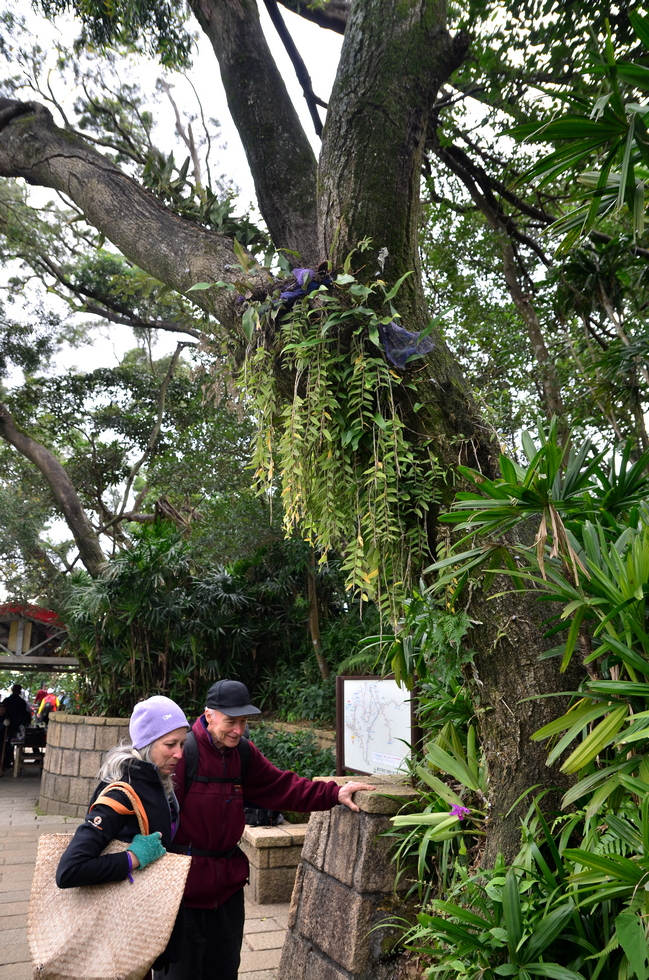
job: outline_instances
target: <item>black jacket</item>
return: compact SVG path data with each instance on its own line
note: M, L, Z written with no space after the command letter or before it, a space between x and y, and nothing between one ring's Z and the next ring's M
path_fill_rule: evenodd
M87 813L83 824L78 827L57 868L56 881L59 888L75 887L121 881L127 878L129 871L128 859L125 852L106 855L100 854L110 841L116 839L129 842L140 832L136 816L120 815L110 807L100 803ZM163 847L169 849L172 837L172 819L178 820L177 814L173 814L155 766L147 762L135 760L125 770L122 781L130 783L142 802L149 821L149 833L161 831ZM158 970L166 962L175 962L179 957L182 934L182 907L167 948L153 967ZM110 797L132 809L131 801L120 790L110 790ZM93 794L91 804L107 784L100 783Z
M57 871L57 885L61 888L91 885L124 880L129 872L128 860L125 852L101 856L101 853L111 840L116 839L129 842L140 832L136 816L121 815L108 806L101 803L87 813L83 824L79 826L70 844L62 856ZM130 783L142 802L149 821L149 833L161 831L163 846L168 849L171 843L171 810L156 768L150 763L136 760L126 768L122 781ZM131 809L132 805L128 798L118 790L112 790L109 796ZM100 783L91 798L91 804L105 787L107 783Z
M26 726L30 724L32 716L27 704L19 694L10 694L2 703L5 709L5 717L9 719L11 723L11 735L22 725Z

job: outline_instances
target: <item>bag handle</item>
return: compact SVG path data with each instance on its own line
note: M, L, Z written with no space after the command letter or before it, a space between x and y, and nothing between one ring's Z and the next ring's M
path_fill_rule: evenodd
M97 798L90 808L91 809L100 803L107 805L119 813L126 815L136 815L138 822L141 835L149 835L149 821L145 810L140 798L129 783L120 781L116 781L109 784ZM106 796L109 791L116 789L120 791L127 796L133 805L133 809L129 810L124 805Z

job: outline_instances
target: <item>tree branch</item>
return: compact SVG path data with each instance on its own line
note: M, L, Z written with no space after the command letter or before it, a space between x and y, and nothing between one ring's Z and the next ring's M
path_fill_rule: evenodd
M54 498L64 517L74 537L82 562L90 574L94 576L98 575L105 560L98 538L82 506L77 493L61 463L42 445L23 432L19 430L6 406L0 404L0 436L37 467L47 482Z
M302 0L278 0L282 5L301 17L314 23L323 28L328 29L344 35L351 7L351 0L328 0L321 4L310 6Z
M498 234L503 260L504 277L511 297L526 327L529 339L539 370L545 405L548 415L563 416L564 411L560 388L554 363L545 343L540 322L529 291L523 288L521 281L522 271L514 249L514 241L527 240L527 236L521 236L510 217L504 213L488 184L485 188L478 184L473 173L466 168L463 153L455 147L443 147L435 139L434 152L461 181L493 230Z
M297 251L305 265L319 262L316 232L316 159L264 37L255 0L190 0L190 6L211 43L218 60L230 110L243 144L254 181L259 207L276 247Z
M290 58L303 91L315 129L316 133L320 138L322 131L322 123L318 111L318 105L327 108L327 104L317 97L313 91L311 79L305 64L295 44L278 8L277 0L264 0L265 6Z
M86 311L115 323L135 328L162 330L168 332L189 334L199 340L204 339L204 334L192 327L179 325L171 321L159 320L147 320L126 309L124 304L114 302L112 298L103 296L99 291L74 285L59 266L46 256L39 255L38 260L45 268L67 290L82 301ZM87 296L93 299L98 303L88 302Z
M38 103L14 103L0 98L0 176L22 177L29 183L54 188L69 197L83 213L87 221L113 242L129 260L181 294L198 282L214 282L220 280L231 283L246 281L252 290L265 288L267 282L259 276L247 276L241 271L232 240L177 216L110 161L88 145L78 136L56 127L48 110ZM236 310L236 293L218 288L191 293L193 301L233 330L240 325Z

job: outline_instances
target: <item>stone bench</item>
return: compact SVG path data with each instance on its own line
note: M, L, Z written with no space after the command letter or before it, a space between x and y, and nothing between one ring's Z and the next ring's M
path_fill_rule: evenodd
M239 845L250 861L250 887L252 900L258 904L285 903L290 901L307 828L307 824L292 824L286 823L277 827L246 827Z

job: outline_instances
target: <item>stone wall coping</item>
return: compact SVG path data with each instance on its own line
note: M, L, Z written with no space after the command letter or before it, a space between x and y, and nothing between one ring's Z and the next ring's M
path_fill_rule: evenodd
M50 721L56 721L57 723L80 724L85 724L99 726L107 725L112 726L127 727L129 723L129 718L122 718L98 716L79 716L67 713L63 711L58 711L50 716Z
M262 827L246 826L241 839L251 846L259 849L266 848L303 845L307 824L300 825L291 825L290 831L281 826L275 827L270 826Z
M353 800L362 812L389 816L397 814L405 804L418 799L419 793L411 786L406 777L379 775L369 775L357 774L352 776L334 777L316 776L313 781L334 781L340 786L352 781L361 781L376 787L375 791L359 791L354 794Z

